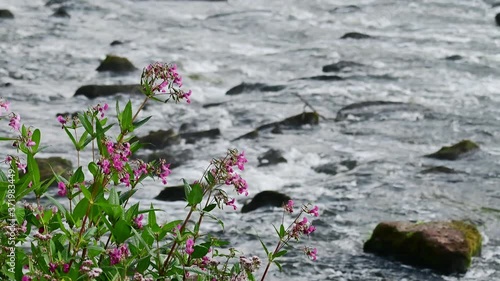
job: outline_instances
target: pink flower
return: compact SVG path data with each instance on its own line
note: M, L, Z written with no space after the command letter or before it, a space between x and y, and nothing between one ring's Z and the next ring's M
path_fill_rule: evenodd
M308 213L314 215L312 216L318 217L319 215L319 210L318 206L314 206L313 209L309 210Z
M59 188L58 195L61 196L66 196L67 194L67 190L66 186L64 182L59 182L58 185L58 190Z
M19 169L23 171L23 173L26 173L26 169L27 165L19 162L16 164L18 168Z
M236 164L240 170L244 170L244 164L248 162L249 161L245 158L244 153L243 151L242 153L240 153L237 157L237 162Z
M26 144L27 147L31 147L36 145L36 143L32 140L30 138Z
M194 251L194 247L193 249L194 243L193 239L189 238L186 242L186 246L185 251L188 255L191 255Z
M110 174L110 162L106 159L102 159L102 160L98 162L98 164L101 168L103 171L103 173L107 175Z
M185 91L182 95L182 98L186 99L186 101L189 105L191 102L190 97L192 93L192 91L190 90L186 92Z
M140 215L135 218L134 217L134 222L137 227L137 228L142 229L143 227L143 223L142 221L144 216L142 215L144 214L140 214Z
M289 213L293 213L293 208L294 202L293 200L289 200L287 204L285 205L284 206L285 211Z
M61 115L59 115L58 117L57 115L57 120L61 125L65 125L67 123L67 119Z
M26 233L27 229L26 225L27 227L27 222L28 221L24 220L22 225L21 226L21 231L24 233Z
M161 165L161 171L159 176L162 180L162 182L164 185L167 184L167 179L166 181L167 176L169 176L171 172L170 168L169 170L170 164L167 164L163 161Z
M70 269L70 265L66 263L63 265L63 271L64 273L68 273Z
M32 278L29 276L25 275L22 277L22 281L32 281Z
M6 109L5 110L7 113L9 110L10 103L7 101L0 101L0 108ZM1 109L0 111L0 117L1 115Z
M19 130L21 126L20 121L20 115L17 115L13 113L13 114L10 120L9 125L10 126L15 130Z
M130 175L128 173L124 173L122 177L120 178L120 182L124 183L126 187L129 187L130 185Z
M305 248L305 252L307 256L308 255L313 261L316 261L317 257L317 250L316 248L310 249L312 248Z
M230 206L232 206L235 211L237 208L235 204L235 198L233 198L233 199L226 202L225 201L225 205Z
M125 258L129 256L129 253L128 248L125 243L123 245L119 247L114 249L109 252L111 266L118 263L125 259Z
M54 273L57 268L57 264L50 262L49 265L49 271L53 273Z

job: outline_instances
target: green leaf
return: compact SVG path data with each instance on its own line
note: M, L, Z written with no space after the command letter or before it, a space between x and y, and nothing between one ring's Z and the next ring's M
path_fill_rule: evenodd
M96 177L98 172L99 168L96 163L92 162L91 161L88 165L88 169L93 176Z
M32 150L36 153L40 144L41 137L41 133L39 129L35 129L32 134L31 140L35 142L35 144L32 148Z
M87 198L83 198L76 206L73 211L73 218L76 220L83 219L87 211L89 203L89 201Z
M260 238L259 236L258 238L263 248L266 253L267 256L269 256L269 252L267 248L263 242Z
M273 259L276 258L280 257L286 254L287 252L287 250L284 250L280 251L276 253L273 255Z
M81 183L84 182L85 178L81 165L74 173L71 177L69 181L69 185L72 186L77 183Z
M116 242L119 244L124 243L131 235L132 228L131 227L128 223L121 219L117 221L112 230L112 233L114 237Z
M280 272L282 272L282 268L281 264L277 261L273 261L273 262L278 268Z
M201 258L207 254L209 250L209 248L199 245L195 245L194 247L194 251L191 255L192 259Z
M64 129L68 136L72 142L75 148L75 149L79 151L81 149L78 145L76 141L76 140L72 134L69 130L68 128L64 127Z
M40 173L38 165L34 158L33 154L29 153L27 156L28 172L28 174L32 174L33 180L33 184L38 184L40 181Z
M286 232L283 224L281 224L279 234L280 239L283 239L285 236Z
M211 172L209 171L208 171L205 176L205 179L210 186L214 184L215 182L215 178Z
M16 138L2 137L0 137L0 141L13 141L18 139Z
M108 197L108 202L113 205L120 205L120 199L118 195L117 191L115 187L114 187L110 190L109 199Z
M120 126L122 130L122 132L129 131L133 131L132 116L132 105L130 100L129 100L124 109L122 114L122 118Z
M78 113L78 118L80 121L80 122L85 129L88 133L91 136L95 136L95 135L92 124L87 118L87 115L83 113ZM76 140L75 143L76 145Z
M202 210L205 212L209 212L213 210L217 205L218 204L213 203L215 204L210 204Z
M159 231L159 227L157 223L155 210L154 209L152 203L148 212L148 224L154 232L155 232Z
M81 187L80 185L80 190L81 190L85 198L90 202L93 200L92 197L91 193L90 192L86 187L82 185Z
M134 129L136 129L140 127L146 123L150 120L152 116L149 116L139 121L137 121L133 123Z
M200 203L203 199L203 190L200 184L198 183L196 183L191 186L191 191L187 194L188 205L193 207ZM186 185L189 186L189 184L183 179L184 183L185 191L186 189Z
M189 198L189 194L191 193L192 189L190 185L183 179L184 186L185 198Z
M126 192L120 193L120 204L122 204L127 200L133 196L137 191L139 189L132 189L128 190Z

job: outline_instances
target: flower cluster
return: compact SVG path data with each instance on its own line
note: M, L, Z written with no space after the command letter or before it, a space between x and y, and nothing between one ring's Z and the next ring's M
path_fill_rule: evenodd
M122 143L117 143L107 140L105 144L109 156L103 157L99 160L98 164L101 168L104 174L109 175L113 171L117 171L120 175L120 182L124 183L126 186L130 186L130 177L129 173L124 170L125 165L128 161L131 154L130 148L130 144L128 142Z
M116 248L109 251L110 263L112 265L118 264L130 255L127 244L122 244L122 245Z
M141 79L141 85L154 95L166 94L176 102L185 99L187 103L190 103L191 90L186 92L180 89L182 86L182 78L178 72L177 65L173 64L166 64L155 62L155 63L148 65L143 71Z
M213 176L217 181L225 183L227 185L233 185L238 194L243 194L248 195L248 185L246 181L234 170L234 167L238 167L239 170L244 170L244 165L247 161L244 155L244 152L240 153L236 150L229 150L225 158L219 159L215 159L211 161L214 167L211 171Z

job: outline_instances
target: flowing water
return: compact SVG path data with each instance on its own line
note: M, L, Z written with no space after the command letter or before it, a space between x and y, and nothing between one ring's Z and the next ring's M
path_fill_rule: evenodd
M139 68L155 61L176 62L185 78L184 87L193 90L192 105L150 105L142 115L154 115L152 121L136 133L143 136L150 130L175 128L186 122L198 130L220 128L223 136L216 140L202 140L194 144L182 143L176 149L192 149L195 158L172 172L169 184L179 184L182 178L196 180L211 158L222 155L227 148L234 147L245 151L249 161L243 175L249 184L251 196L264 189L287 193L299 203L312 202L320 206L322 216L314 222L318 230L283 261L284 273L272 268L270 280L500 280L500 211L500 153L499 121L500 117L500 28L495 25L492 1L410 0L324 0L254 1L232 0L228 2L92 0L63 2L72 18L50 17L57 5L47 6L40 0L1 0L0 7L13 11L16 19L0 21L0 96L11 101L13 110L21 115L23 123L42 128L45 149L40 156L62 156L76 162L76 156L55 118L57 112L73 112L105 101L114 106L114 100L72 97L77 88L86 84L139 83L140 70L123 76L95 72L100 61L109 53L127 57ZM385 220L445 220L466 219L477 224L484 238L482 256L474 259L471 269L463 276L441 276L429 271L406 266L363 253L362 245L378 222ZM245 214L227 209L217 213L225 222L225 232L209 223L206 231L217 231L248 255L263 255L257 235L271 246L275 238L271 223L279 223L282 215L279 209L268 208ZM265 123L277 121L302 112L304 105L297 93L324 117L318 126L306 126L297 130L284 130L283 134L264 133L257 139L231 140ZM147 182L139 191L137 199L145 209L151 203L166 211L157 216L163 221L182 218L184 204L163 202L153 199L163 188L158 182ZM464 139L470 139L479 144L482 151L456 161L433 160L422 156ZM340 60L354 61L360 65L339 73L343 81L324 81L300 78L322 75L322 67ZM287 86L278 92L255 91L227 97L225 91L242 82ZM269 167L257 167L257 156L270 148L281 149L288 162ZM378 100L400 102L357 109L335 122L338 110L352 103ZM422 174L423 169L441 164L461 172L456 174ZM312 262L298 252L303 244L319 248L318 261ZM354 31L371 35L370 40L339 39L343 34ZM318 173L312 168L329 163L338 168L337 174ZM338 163L355 160L356 166L350 170ZM5 124L0 130L1 135L13 134ZM218 106L203 108L203 104L225 102ZM123 45L109 46L113 40L123 41ZM444 59L453 55L462 56L457 60ZM122 104L130 97L118 96ZM139 98L133 97L133 105L139 105ZM240 207L247 199L238 197ZM10 145L3 144L4 152Z

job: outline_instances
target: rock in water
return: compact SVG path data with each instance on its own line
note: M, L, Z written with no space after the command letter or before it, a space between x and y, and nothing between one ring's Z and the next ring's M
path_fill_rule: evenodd
M426 155L426 157L438 159L443 160L457 160L457 159L475 151L479 149L479 146L475 143L469 140L463 140L458 143L451 146L444 146L438 151L432 154Z
M275 165L281 163L286 163L287 161L284 157L282 151L277 149L270 149L263 154L257 157L259 162L258 167L268 166Z
M6 9L0 9L0 19L13 19L14 17L13 13L10 11Z
M365 39L372 38L371 36L366 34L355 32L350 32L345 34L339 39Z
M53 177L55 173L69 179L70 174L72 171L72 162L66 159L59 157L50 157L48 158L36 158L36 161L39 167L41 181L49 179ZM56 180L51 186L57 185Z
M351 61L339 61L339 62L323 66L322 71L325 72L338 72L351 69L355 67L363 66L362 65L362 64Z
M66 18L70 18L70 16L66 9L63 7L59 7L57 10L56 9L52 15L52 17Z
M168 187L161 191L159 195L155 197L156 200L167 201L184 201L185 199L185 193L183 184L178 186L174 186Z
M500 26L500 13L496 15L495 18L496 24Z
M110 96L121 93L126 94L142 94L140 85L130 84L132 85L85 85L78 88L74 95L75 96L83 95L90 99L94 99L94 98Z
M98 68L96 70L100 72L107 71L119 73L128 72L136 70L136 68L127 58L111 55L107 55L104 61L102 61Z
M363 251L373 253L383 256L391 256L404 263L417 266L429 268L445 274L460 273L465 273L471 264L472 256L480 254L481 248L482 238L476 227L467 223L461 221L441 222L436 222L419 223L403 222L382 222L378 224L369 240L365 242Z
M257 209L263 207L270 206L281 207L289 201L290 197L284 194L274 191L262 191L253 198L250 203L244 205L241 210L242 213L246 213Z

